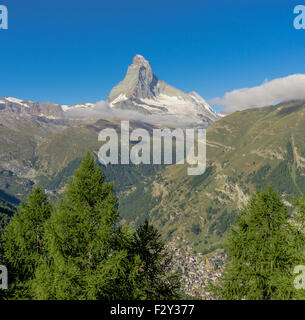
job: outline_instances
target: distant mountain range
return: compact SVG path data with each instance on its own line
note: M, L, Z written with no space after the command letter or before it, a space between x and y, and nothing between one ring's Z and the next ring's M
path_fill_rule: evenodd
M173 116L186 119L190 123L206 127L220 118L205 100L196 92L192 92L188 94L169 85L165 82L158 79L153 73L149 62L140 55L135 55L133 62L129 67L125 79L112 89L108 98L105 102L110 109L136 112L143 115L152 115L160 117ZM50 102L42 103L19 99L12 97L0 98L0 115L10 114L14 113L20 117L42 117L54 120L67 119L65 120L76 119L72 115L71 111L82 110L82 118L87 118L95 119L107 117L107 113L91 113L97 107L97 103L80 103L72 106L64 105L58 105ZM87 111L87 117L84 115ZM143 117L144 122L146 117Z
M5 97L0 99L0 113L1 117L5 117L5 113L10 114L14 114L20 117L34 116L39 117L43 117L51 119L57 119L63 117L63 111L61 106L51 103L41 103L18 99L13 97Z

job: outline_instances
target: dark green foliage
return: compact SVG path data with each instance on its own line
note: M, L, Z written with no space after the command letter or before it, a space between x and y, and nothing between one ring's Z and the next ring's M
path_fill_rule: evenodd
M235 222L236 215L236 211L231 211L230 213L225 209L221 214L218 218L217 216L216 223L215 227L217 231L217 232L219 235L225 233Z
M4 215L12 216L14 213L16 209L14 205L0 198L0 214L6 214Z
M192 223L191 230L192 232L197 235L201 233L202 230L201 229L200 224L196 223L194 223L193 225Z
M88 152L80 167L75 173L73 179L69 181L63 199L59 200L51 217L45 224L44 238L46 245L46 255L40 258L35 273L35 277L31 284L32 295L36 299L58 299L62 300L91 299L141 299L154 298L159 299L175 297L179 286L174 275L169 274L171 261L164 249L164 245L155 229L151 227L139 229L135 236L127 228L123 228L118 225L119 214L117 209L118 205L117 200L113 192L113 185L106 182L100 167L96 165L93 157Z
M0 227L5 228L1 245L4 250L3 260L8 267L10 277L9 290L5 292L5 298L14 299L56 299L60 300L93 299L170 299L178 297L180 289L179 275L172 270L172 260L158 232L147 222L134 233L118 224L119 215L117 199L113 191L113 185L107 183L99 166L95 164L95 159L88 152L73 177L68 183L63 198L59 199L54 210L41 188L35 188L33 193L29 196L26 204L22 203L20 208L9 223L8 206L0 205Z
M35 269L41 256L45 254L45 249L43 236L44 232L44 222L50 218L52 208L44 192L39 188L35 188L33 192L28 198L28 202L21 204L20 208L11 220L3 234L4 246L4 258L10 274L10 289L9 296L16 298L30 298L30 283L33 278Z
M6 205L10 203L11 204L15 205L19 205L20 201L20 200L11 195L6 193L5 191L1 190L0 191L0 197L2 200L4 204L5 201Z
M290 198L294 195L300 195L300 190L301 185L305 184L303 181L302 176L298 174L296 176L296 181L294 181L293 171L294 165L294 156L293 147L291 141L288 141L286 145L286 150L285 159L278 164L275 168L271 169L271 166L268 164L263 166L255 173L249 176L251 182L255 185L256 189L262 190L266 188L269 184L274 185L280 193L286 193Z
M214 167L212 166L208 166L205 171L202 175L198 175L191 178L191 180L187 183L193 188L194 188L204 183L207 178L213 173Z
M1 184L0 197L6 201L15 205L18 205L20 202L20 200L25 201L29 193L32 192L34 182L28 179L19 177L11 172L6 170L0 170L0 178Z
M4 241L2 240L2 236L5 229L9 223L11 216L14 212L12 206L5 201L1 199L0 200L0 265L5 265L5 262L3 249ZM0 300L1 300L6 296L6 292L5 291L0 289Z
M76 169L80 166L82 158L76 158L72 161L52 179L42 176L40 177L39 182L40 186L46 189L51 190L55 190L59 188L64 185L67 181L73 174Z
M181 286L179 273L172 271L172 256L167 251L158 231L146 220L144 224L137 229L131 248L132 253L140 258L141 264L138 281L138 286L140 290L138 298L146 300L147 299L151 300L160 299L172 299L179 298L180 286Z
M290 217L288 211L281 198L270 187L264 191L260 191L255 194L244 209L240 211L237 221L236 226L232 228L227 239L226 248L230 258L225 268L224 273L217 286L211 287L216 298L223 299L255 299L259 300L282 299L291 299L300 298L301 293L297 292L293 285L294 276L293 271L295 266L304 263L304 252L303 250L305 242L304 234L293 224L289 221Z
M305 182L304 169L302 168L297 168L296 173L296 183L300 190L305 190Z
M57 207L45 228L45 237L47 245L48 257L42 260L36 272L36 278L33 284L34 296L39 299L97 299L128 298L128 280L124 289L122 281L129 268L127 261L127 252L118 241L118 232L115 227L118 218L117 201L113 193L113 186L107 184L100 168L96 165L93 157L88 152L80 167L75 173L74 178L68 182L65 196L58 202Z
M130 196L126 197L121 197L120 202L119 208L121 216L128 222L133 222L137 226L141 225L146 220L151 209L153 209L155 205L157 205L160 201L161 196L157 197L152 197L151 186L146 187L151 191L147 192L142 184L138 184L134 192Z
M131 164L127 165L107 165L107 167L103 167L103 171L105 175L107 182L113 181L115 186L115 192L118 193L127 190L134 185L138 185L144 181L142 180L153 175L159 170L165 166L159 165L154 165L140 164L138 165Z
M291 195L298 195L299 191L292 178L291 174L291 170L287 162L288 161L283 161L272 171L269 177L269 183L270 183L275 186L280 193L286 192Z
M263 166L255 173L251 175L250 174L251 180L251 182L255 185L257 189L261 189L260 188L264 183L265 185L266 178L267 176L270 172L271 167L269 164Z
M5 261L4 256L3 248L4 242L2 239L2 236L5 229L9 223L11 218L9 215L0 212L0 266L1 264L5 264L4 261Z
M297 103L296 105L287 107L280 109L277 113L277 115L281 116L285 116L298 111L304 109L304 103Z
M262 190L266 188L270 184L276 186L277 190L281 193L286 193L289 195L300 195L299 189L293 180L292 175L292 169L289 160L283 160L271 171L269 164L263 167L256 173L252 179L253 183L257 189Z
M215 208L209 207L208 207L206 211L207 216L207 220L209 220L220 210Z
M146 165L142 164L138 165L131 164L127 165L112 165L110 164L106 166L101 166L107 182L114 182L115 188L116 193L127 190L132 186L142 182L145 177L151 176L163 167L160 165ZM62 170L54 177L50 177L42 176L38 177L39 179L39 185L44 188L50 190L56 190L63 186L73 174L76 169L80 166L82 158L76 158L72 161Z
M5 229L9 223L12 217L16 210L16 208L11 204L2 199L0 199L0 264L2 263L3 265L4 261L4 257L3 248L4 243L2 239L2 236Z
M286 145L286 154L285 159L289 162L287 163L293 164L294 162L294 154L293 147L291 141L287 141L289 142Z

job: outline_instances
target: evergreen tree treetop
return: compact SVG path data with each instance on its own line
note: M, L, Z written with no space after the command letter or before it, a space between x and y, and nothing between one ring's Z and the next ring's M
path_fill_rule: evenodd
M76 205L80 205L84 206L87 205L92 208L101 202L106 198L109 200L109 195L113 193L113 184L106 184L105 178L100 167L96 165L94 157L88 151L86 155L83 159L80 167L75 171L74 176L68 183L66 193L67 197L70 201ZM114 202L116 200L114 196L113 198Z
M142 299L148 299L152 300L157 299L170 299L179 298L181 285L180 277L176 271L172 269L172 255L167 250L159 232L146 220L144 224L138 227L134 236L134 240L132 244L132 252L139 256L141 264L139 275L140 288L141 293L139 297Z
M52 207L47 197L41 188L36 187L31 195L29 195L27 203L21 203L20 208L13 217L4 233L3 238L5 241L5 254L6 260L14 266L22 268L32 272L38 257L44 250L43 240L44 226L44 222L49 219L52 211Z
M45 236L48 252L48 258L43 261L36 272L36 279L33 286L36 297L47 299L53 298L60 299L110 299L116 296L126 297L132 293L125 289L129 287L127 276L133 267L128 264L128 254L123 245L118 246L118 239L122 234L122 230L117 228L117 222L119 215L117 208L118 206L116 197L113 193L113 186L106 183L102 171L96 163L94 157L88 152L81 164L80 168L76 170L74 177L68 183L64 197L58 202L55 210L45 227Z
M64 254L69 254L69 256L78 255L82 256L85 251L89 256L102 254L103 250L108 251L113 240L115 227L119 214L117 208L117 201L116 197L113 193L113 188L112 184L107 184L100 168L95 162L94 157L88 152L82 162L80 168L76 170L74 178L70 180L67 186L65 195L62 200L58 201L57 208L47 226L49 231L47 234L52 234L53 245Z
M241 210L236 223L236 226L232 227L226 242L226 250L229 256L229 260L225 268L224 273L217 286L213 289L216 297L223 299L257 299L261 300L278 299L291 299L296 297L297 293L293 285L293 270L295 266L304 263L304 235L292 222L288 210L280 196L269 186L265 191L259 191L252 197L247 205Z
M3 235L4 245L4 255L5 263L9 270L10 278L10 282L8 295L16 297L21 297L24 299L30 297L29 287L31 281L34 277L34 273L41 257L46 254L46 250L44 238L44 226L46 222L50 218L53 208L44 192L41 188L36 187L33 192L28 198L27 203L22 203L19 209L11 219Z

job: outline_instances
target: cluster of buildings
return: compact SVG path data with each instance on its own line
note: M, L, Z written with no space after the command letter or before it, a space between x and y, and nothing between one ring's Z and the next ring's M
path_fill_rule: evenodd
M195 298L195 297L200 299L209 300L214 299L208 290L209 283L214 283L221 276L224 264L226 260L227 256L224 251L219 249L212 253L205 255L201 253L194 253L190 245L186 245L184 248L176 247L174 243L169 244L169 248L172 253L173 257L174 268L182 273L183 289L184 293Z

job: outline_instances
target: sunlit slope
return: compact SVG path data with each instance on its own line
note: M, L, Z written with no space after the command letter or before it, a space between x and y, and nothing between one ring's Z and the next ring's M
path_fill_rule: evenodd
M167 169L137 187L133 192L121 197L120 211L127 221L136 224L148 217L160 228L168 239L176 240L180 245L184 239L198 250L206 252L221 246L224 235L234 221L237 211L248 198L249 194L255 190L263 188L269 184L273 184L285 197L289 202L294 196L305 192L305 102L296 101L274 106L237 112L218 121L207 129L207 170L202 176L187 176L186 171L187 165L168 166Z

